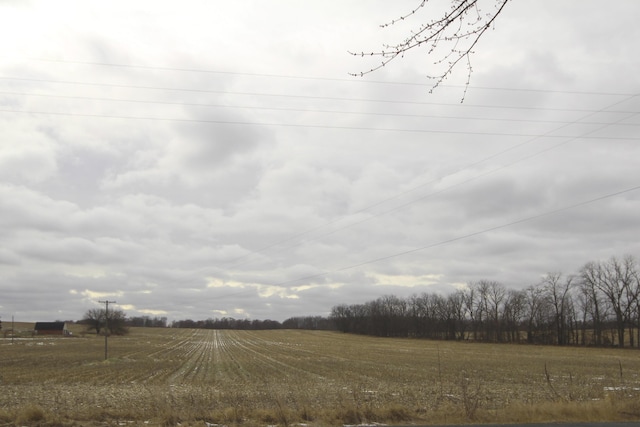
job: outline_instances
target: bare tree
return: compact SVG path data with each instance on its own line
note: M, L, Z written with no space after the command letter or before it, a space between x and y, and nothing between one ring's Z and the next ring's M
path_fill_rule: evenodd
M488 303L489 310L488 310L491 321L491 327L493 331L494 341L503 342L503 326L502 322L503 318L502 314L504 311L504 304L506 299L507 293L505 286L497 282L493 281L489 282Z
M122 335L128 332L126 325L126 316L124 312L120 310L110 310L108 313L108 318L106 323L108 326L108 331L105 331L105 309L98 308L88 309L81 321L87 325L88 330L95 330L98 335L102 332L118 335Z
M638 298L638 291L636 285L637 279L636 260L631 256L625 256L622 260L612 257L608 262L600 264L599 273L595 286L601 291L608 301L615 315L618 346L625 347L625 329L628 325L632 329L630 319Z
M406 22L420 14L431 13L431 17L415 28L409 31L409 35L401 42L383 45L382 49L378 51L363 52L348 52L355 56L377 57L381 59L378 64L367 71L351 74L355 76L361 76L378 70L397 58L403 58L408 52L422 48L426 50L427 55L434 57L433 64L439 69L436 73L427 76L435 81L432 90L441 84L452 72L455 67L461 62L465 63L467 68L467 87L470 80L472 69L470 56L480 39L488 29L492 27L498 15L502 12L509 0L450 0L450 7L442 14L435 10L434 2L429 0L422 0L417 7L408 13L380 26L386 28Z
M525 292L511 289L507 291L507 296L504 304L503 317L504 331L506 335L507 341L514 342L520 342L520 327L525 314L526 300Z
M467 316L468 312L465 303L465 291L461 290L458 290L448 296L448 305L450 310L452 311L455 322L455 329L456 339L463 340L466 338L467 324Z
M338 330L345 333L350 331L353 315L351 310L349 306L345 304L341 304L332 308L330 316L331 319L335 324Z
M104 323L104 316L105 312L104 309L96 308L91 309L87 310L82 321L83 323L87 324L87 329L90 331L94 329L99 336L102 327Z
M543 295L543 291L540 287L532 285L525 289L524 293L525 297L527 336L527 343L535 343L540 329L541 318L544 311L545 300Z
M564 345L568 344L568 317L571 304L571 294L570 292L574 285L574 279L571 275L563 282L561 273L547 273L542 282L543 289L553 308L554 312L554 322L557 344Z
M108 315L108 333L116 335L123 335L128 333L128 329L126 323L126 314L121 310L109 310Z
M466 289L462 291L463 304L463 308L470 321L470 325L472 334L473 341L478 339L478 325L476 319L476 312L475 308L476 298L476 290L473 284L469 284Z
M634 328L638 327L638 347L640 347L640 318L638 317L640 314L640 272L638 272L635 259L628 255L623 262L630 263L630 267L626 268L627 272L625 292L625 296L628 303L628 309L627 318L629 330L629 334L630 346L633 347L635 341Z
M488 300L490 281L482 280L471 285L475 290L476 300L474 304L475 306L475 317L477 325L477 329L481 333L477 336L482 340L486 340L490 339L489 335L490 325L488 321L489 319L489 311Z
M637 297L635 300L635 314L634 312L635 319L635 323L637 330L637 344L640 349L640 290L640 272L636 272L634 276L635 285L634 285L636 292Z
M580 285L583 298L582 302L583 306L585 323L587 315L590 315L593 331L593 335L591 341L595 345L599 346L603 344L603 323L607 316L607 307L605 303L602 299L601 293L599 289L599 284L601 280L603 270L600 263L593 262L589 262L580 270ZM582 333L586 333L586 327Z
M406 336L450 340L472 338L479 341L520 342L522 333L526 328L527 342L536 344L581 345L616 343L621 346L630 343L633 347L640 331L640 275L633 257L627 256L620 260L614 257L607 262L590 262L583 267L578 276L564 276L560 273L547 273L538 284L530 286L523 291L508 289L497 281L483 280L469 283L466 288L445 296L437 293L424 293L404 299L390 294L362 304L334 306L331 312L331 318L340 331L379 336ZM616 327L607 329L611 337L605 336L605 325L614 323Z

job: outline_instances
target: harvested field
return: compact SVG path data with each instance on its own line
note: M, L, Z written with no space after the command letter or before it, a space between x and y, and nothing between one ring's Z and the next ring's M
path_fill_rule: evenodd
M129 336L109 338L109 360L104 361L104 339L94 336L66 338L0 340L0 423L29 425L115 423L154 425L237 425L288 425L298 423L313 425L336 425L370 423L465 423L473 420L483 422L594 421L639 419L640 410L640 353L636 350L546 347L375 338L316 331L234 331L134 328Z

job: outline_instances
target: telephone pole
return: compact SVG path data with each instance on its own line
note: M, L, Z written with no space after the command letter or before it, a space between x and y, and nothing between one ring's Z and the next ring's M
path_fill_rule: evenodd
M97 301L100 303L104 303L105 305L105 325L104 329L105 333L105 347L104 352L105 356L105 360L107 360L108 356L108 337L109 333L108 324L108 312L109 304L112 303L112 304L117 302L115 301L110 301L107 300L103 301Z

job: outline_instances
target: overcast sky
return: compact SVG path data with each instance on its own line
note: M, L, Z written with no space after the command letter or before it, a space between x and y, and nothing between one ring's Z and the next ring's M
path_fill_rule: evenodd
M475 49L471 83L461 104L467 77L464 64L443 85L430 94L435 59L420 50L362 79L348 74L369 69L377 59L351 57L347 51L376 50L432 17L429 10L386 30L378 26L415 8L419 1L357 0L302 1L266 0L159 2L33 2L0 0L0 205L0 317L25 321L78 319L101 300L112 300L130 316L166 316L170 319L224 317L283 320L296 315L327 315L334 304L364 302L386 294L447 293L479 279L495 280L516 289L537 283L545 272L576 273L586 262L640 252L640 38L639 1L513 0Z

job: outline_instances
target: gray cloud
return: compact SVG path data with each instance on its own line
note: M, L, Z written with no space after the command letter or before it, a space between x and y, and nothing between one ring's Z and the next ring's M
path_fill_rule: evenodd
M459 70L431 94L430 59L419 51L369 77L351 80L346 73L366 68L366 60L349 56L345 51L375 48L401 34L399 26L383 32L376 26L415 6L375 1L364 11L359 3L303 5L291 1L217 4L201 4L197 14L172 5L157 5L152 9L96 9L89 3L65 12L49 4L2 5L0 34L16 42L0 48L0 250L0 316L14 314L22 320L78 319L101 298L115 299L130 315L165 315L172 319L230 316L283 320L290 316L327 314L334 304L363 302L386 294L447 293L474 280L491 279L519 288L536 282L546 271L576 272L585 262L629 253L640 257L639 191L604 197L639 185L638 106L637 44L631 20L640 8L633 0L606 6L573 1L560 5L530 0L510 4L472 56L474 72L462 105L466 69Z

